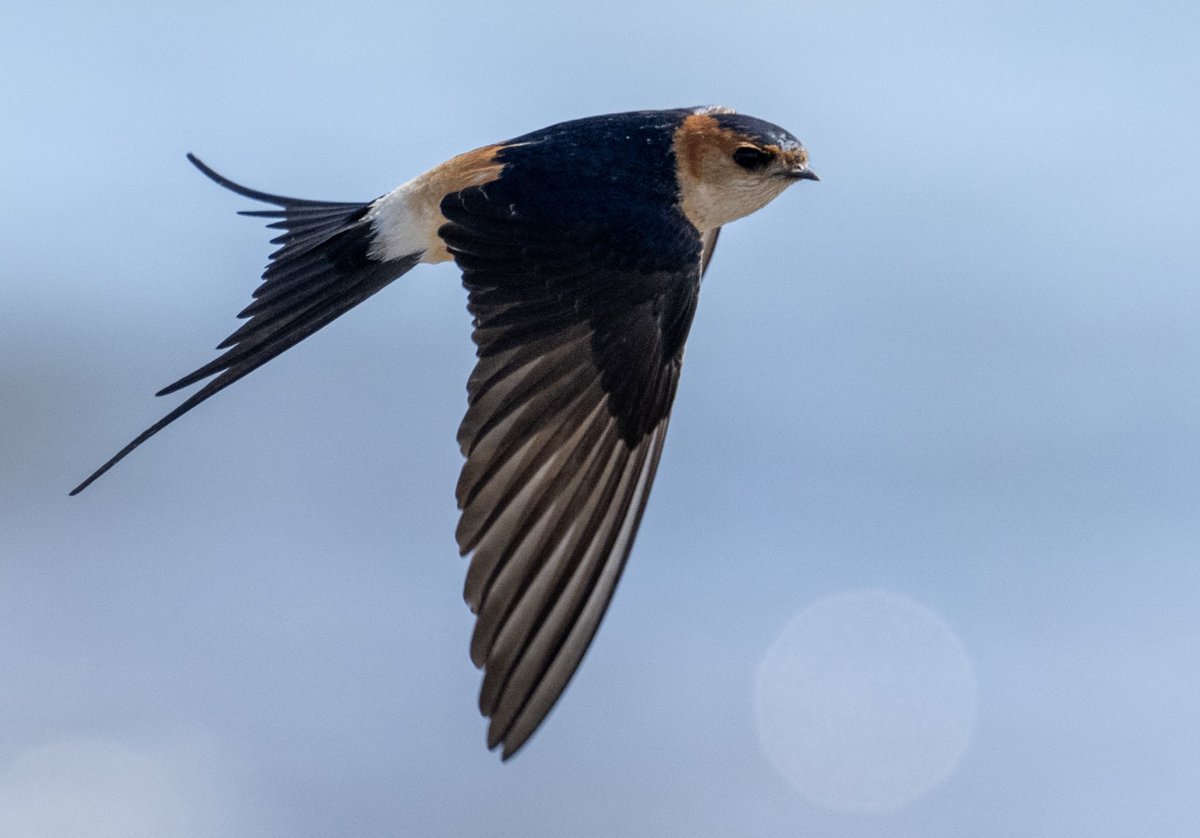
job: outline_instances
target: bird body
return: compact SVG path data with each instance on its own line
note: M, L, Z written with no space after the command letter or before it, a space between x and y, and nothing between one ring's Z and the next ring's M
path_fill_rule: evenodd
M218 346L225 353L159 392L159 396L210 378L203 387L126 446L71 493L76 494L161 428L378 291L420 263L454 260L462 271L479 360L468 382L468 407L457 437L466 459L456 492L461 515L456 535L461 553L471 555L464 596L477 617L470 656L485 671L479 707L491 719L487 743L509 757L533 734L562 692L595 634L631 548L659 460L701 280L722 225L759 209L798 179L814 179L801 143L777 126L720 107L619 113L570 121L461 154L368 203L333 203L286 198L252 190L228 180L189 155L201 172L238 194L278 207L242 213L273 219L269 226L283 230L240 328Z

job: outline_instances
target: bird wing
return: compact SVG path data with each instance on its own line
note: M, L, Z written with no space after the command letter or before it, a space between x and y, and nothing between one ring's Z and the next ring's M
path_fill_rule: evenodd
M403 259L381 261L371 255L372 231L368 213L372 204L312 201L262 193L230 181L189 153L188 158L206 177L244 197L276 205L278 209L241 211L242 215L276 219L266 226L284 231L271 242L281 246L271 254L260 285L253 293L254 301L237 316L247 321L217 346L222 355L155 393L161 397L213 376L212 380L129 443L69 494L78 494L138 446L207 399L291 347L386 286L419 262L420 253Z
M547 197L548 180L528 189L516 164L496 181L447 195L440 207L448 222L438 231L462 271L474 320L478 362L468 382L469 406L457 436L466 459L456 491L461 514L457 537L462 554L472 554L464 594L477 619L470 650L475 664L485 669L479 708L489 719L488 748L503 744L503 759L515 753L541 723L572 677L598 627L630 551L656 470L681 367L683 348L697 302L703 246L699 233L671 203L574 193L575 212Z
M721 227L715 227L710 230L705 232L702 237L701 277L705 276L711 263L712 256L715 250Z

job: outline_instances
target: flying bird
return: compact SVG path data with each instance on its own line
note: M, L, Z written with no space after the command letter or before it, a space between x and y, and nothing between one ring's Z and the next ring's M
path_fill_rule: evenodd
M190 153L187 158L211 180L240 195L275 207L240 213L272 220L267 226L282 231L251 302L238 316L246 321L217 347L223 354L161 390L160 397L209 379L201 388L127 445L70 493L76 495L141 444L197 405L320 329L421 263L457 262L467 292L478 359L468 381L468 407L457 437L466 460L455 492L461 513L456 535L461 555L470 555L464 597L477 618L470 646L472 661L485 672L478 705L489 721L487 745L510 758L538 728L567 685L597 630L633 544L660 457L701 283L722 226L760 209L797 180L817 180L801 142L778 126L719 106L612 114L568 121L458 155L371 202L343 203L295 199L259 192L226 179Z

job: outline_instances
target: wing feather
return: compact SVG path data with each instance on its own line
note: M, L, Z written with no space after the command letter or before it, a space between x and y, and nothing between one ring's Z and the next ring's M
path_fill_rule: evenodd
M558 538L549 556L541 555L534 570L536 577L521 589L508 606L508 614L487 652L480 701L481 710L492 718L491 730L502 734L551 658L553 649L546 649L547 633L542 630L552 614L557 613L555 625L562 626L575 616L578 604L570 595L573 580L578 591L577 574L596 563L596 554L589 555L592 545L604 536L603 524L629 454L628 448L621 445L612 427L608 426L584 477L577 483L577 493L570 500L577 508L574 515L563 520ZM515 678L514 673L523 663L524 680ZM543 640L539 647L535 642L539 636Z
M472 640L472 657L481 667L491 655L495 661L501 660L493 645L497 632L510 621L520 605L536 595L537 585L531 585L539 574L557 565L556 556L570 545L569 531L580 523L579 512L609 450L605 443L611 417L605 417L602 406L598 405L573 437L548 463L548 468L529 483L530 503L510 506L477 551L471 568L478 576L471 594L478 618Z
M610 559L591 569L593 579L586 599L574 614L562 620L562 627L567 629L566 636L548 661L537 661L528 671L538 673L536 683L523 702L521 708L503 735L504 748L502 756L511 756L534 732L559 698L582 659L610 602L641 519L657 467L665 437L666 419L643 444L644 448L630 462L636 466L636 481L624 483L630 500L624 511L614 542L608 545L608 556L622 556L620 562Z
M508 754L519 748L561 694L582 658L613 593L629 551L637 521L649 489L653 469L647 467L659 449L657 433L652 433L636 447L630 450L614 431L606 468L586 500L576 540L562 552L572 559L543 567L541 577L547 580L546 587L530 586L505 625L486 670L484 690L488 691L488 679L495 673L494 683L504 682L496 697L489 734L492 746L503 740ZM515 655L505 646L503 633L511 631L519 650Z
M591 642L628 558L654 477L681 368L683 343L694 312L703 256L712 248L674 207L639 207L611 194L596 203L621 207L621 213L581 221L544 208L545 192L521 189L520 166L512 161L496 181L446 196L441 206L448 223L438 232L462 270L474 322L478 362L468 381L468 408L457 437L466 459L456 491L461 514L457 535L461 552L472 555L463 592L477 619L471 643L471 659L485 670L478 703L489 720L488 743L508 759L533 734L566 687Z

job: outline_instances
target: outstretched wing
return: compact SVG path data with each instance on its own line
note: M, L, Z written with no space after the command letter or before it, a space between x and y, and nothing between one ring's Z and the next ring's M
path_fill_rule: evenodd
M275 219L268 227L284 230L272 243L281 245L271 255L252 303L237 316L248 321L216 347L225 350L220 356L157 392L161 397L213 376L212 380L127 445L69 493L75 496L145 441L213 395L304 339L382 288L418 263L420 254L384 262L371 256L372 230L368 214L371 204L322 202L290 198L260 192L232 182L189 153L188 158L203 174L229 190L251 199L276 205L278 209L241 211L242 215Z
M696 307L703 247L698 232L667 200L655 204L637 196L577 194L579 211L563 211L546 192L550 181L533 177L516 162L494 182L448 195L440 206L448 222L439 232L463 273L475 326L478 361L468 383L469 406L458 437L466 459L456 493L462 513L457 534L462 554L472 553L464 597L478 617L470 649L474 662L485 670L479 708L489 718L488 747L502 746L505 759L519 749L544 719L570 680L595 633L631 549L657 467L680 372L684 343Z

